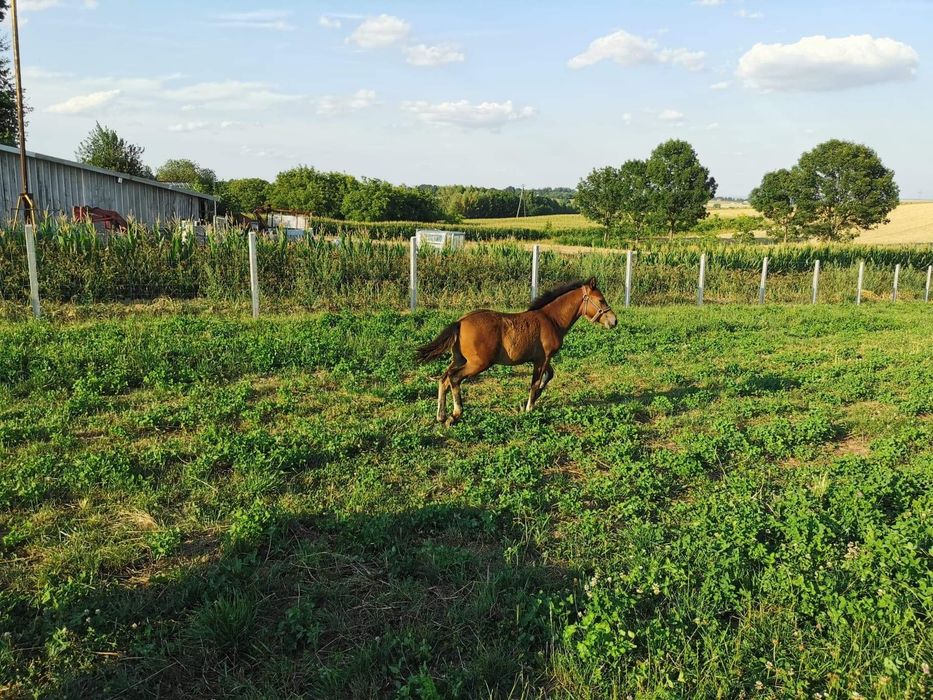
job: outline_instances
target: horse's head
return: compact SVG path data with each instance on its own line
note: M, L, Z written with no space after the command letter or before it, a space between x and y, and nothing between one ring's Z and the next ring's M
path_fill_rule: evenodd
M589 320L593 323L598 323L607 328L614 328L617 324L617 317L610 307L603 294L597 287L595 278L591 278L582 288L583 292L582 309L581 313Z

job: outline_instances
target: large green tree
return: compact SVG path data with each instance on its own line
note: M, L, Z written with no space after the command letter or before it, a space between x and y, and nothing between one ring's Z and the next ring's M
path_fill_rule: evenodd
M650 221L652 201L652 192L647 170L647 162L642 160L629 160L624 163L618 171L618 192L621 199L621 207L624 221L629 225L636 236L640 236L644 234Z
M655 148L647 163L647 175L651 188L651 217L658 228L667 231L672 241L675 234L689 230L708 215L706 205L716 195L717 183L710 175L709 170L701 164L693 147L687 141L671 139Z
M813 235L824 240L847 240L855 237L859 230L866 230L888 221L887 216L899 203L899 189L894 180L894 172L886 168L875 151L865 145L839 140L830 140L803 154L795 170L799 196L797 203L798 217Z
M214 192L219 195L224 211L236 214L247 212L254 212L268 204L271 185L268 181L260 178L244 178L218 182Z
M584 216L589 219L597 222L604 227L604 240L608 239L609 232L618 225L623 215L623 196L622 196L619 170L611 166L595 169L578 183L577 190L574 202Z
M213 194L217 183L217 178L215 172L208 168L202 167L191 159L170 159L156 170L156 179L163 182L184 184L191 189L208 194Z
M431 222L443 220L444 214L436 197L428 191L414 188L396 186L381 180L364 178L361 184L347 193L342 204L342 213L346 219L357 221L416 221Z
M152 177L152 171L142 162L143 147L130 143L119 136L116 131L97 124L80 144L76 152L76 158L81 162L98 167L112 170L130 175L144 177Z
M359 186L355 178L345 174L333 172L323 172L308 166L299 166L279 173L269 191L269 203L276 208L301 211L324 217L340 218L342 204L347 193Z
M799 236L804 223L797 206L801 196L801 189L799 172L796 168L792 170L781 169L765 174L760 185L751 191L749 198L750 205L772 222L774 226L785 242Z

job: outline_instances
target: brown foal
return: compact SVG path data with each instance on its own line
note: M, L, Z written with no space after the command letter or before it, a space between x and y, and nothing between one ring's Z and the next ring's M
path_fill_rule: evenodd
M496 364L513 365L533 363L531 387L525 410L531 411L542 392L554 375L550 362L561 346L565 335L581 316L608 329L616 326L618 319L596 286L595 278L551 290L535 300L526 312L513 314L484 310L473 311L446 327L436 339L418 348L417 355L419 361L426 362L440 357L448 351L452 351L452 361L439 382L437 420L441 422L447 421L446 402L448 390L453 394L454 409L449 422L454 423L462 416L463 408L460 386L464 379L475 376Z

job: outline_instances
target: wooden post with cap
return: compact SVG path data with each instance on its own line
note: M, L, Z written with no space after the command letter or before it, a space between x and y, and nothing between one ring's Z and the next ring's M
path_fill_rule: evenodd
M26 141L19 38L17 4L16 0L11 0L10 7L12 31L18 134L20 158L21 192L18 198L16 209L18 219L18 211L22 208L24 220L24 235L26 247L30 289L30 300L34 317L39 318L41 314L38 283L35 232L35 208L29 185L28 160L26 148Z

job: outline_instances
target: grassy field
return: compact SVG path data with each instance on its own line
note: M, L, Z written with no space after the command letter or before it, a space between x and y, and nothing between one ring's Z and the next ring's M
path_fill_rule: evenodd
M933 689L933 357L930 353L930 306L877 304L869 306L656 308L627 310L614 333L582 323L572 331L536 413L519 413L530 372L499 368L465 387L466 415L452 430L433 423L437 365L413 365L412 346L435 335L455 314L347 313L249 319L197 313L61 323L0 323L0 695L15 697L649 697L922 698Z
M904 244L933 243L933 201L909 201L901 204L890 216L890 223L864 233L859 236L856 242L867 244ZM558 232L565 229L598 228L598 225L579 214L497 219L485 219L467 220L472 225L502 228L512 226L537 230ZM751 207L728 204L717 208L709 208L710 215L728 219L740 216L759 216Z

